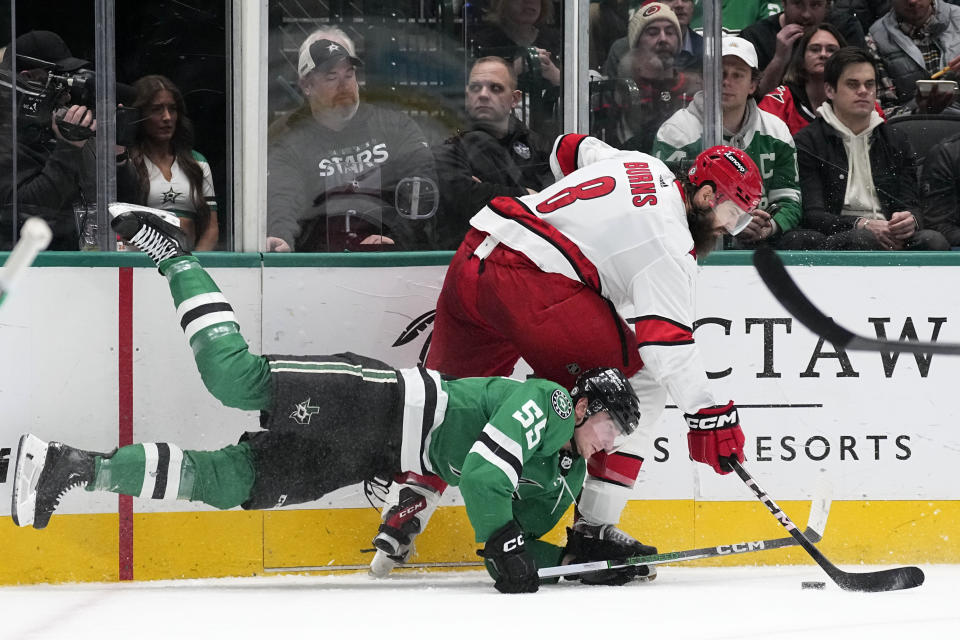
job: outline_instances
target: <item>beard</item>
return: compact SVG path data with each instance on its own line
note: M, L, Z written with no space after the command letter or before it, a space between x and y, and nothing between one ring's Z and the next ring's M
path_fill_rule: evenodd
M709 207L701 207L691 203L691 209L687 214L688 225L694 242L694 248L698 258L703 258L707 257L716 245L716 232L714 228L713 209Z
M333 99L330 106L332 112L341 117L348 119L352 118L355 114L359 106L359 98L358 94L351 92L338 93Z
M661 46L656 49L655 52L656 57L660 60L665 69L673 68L676 55L676 52L670 46Z
M340 91L330 97L324 98L319 96L311 99L311 108L319 121L327 126L337 129L341 128L353 118L359 107L359 94L352 91Z

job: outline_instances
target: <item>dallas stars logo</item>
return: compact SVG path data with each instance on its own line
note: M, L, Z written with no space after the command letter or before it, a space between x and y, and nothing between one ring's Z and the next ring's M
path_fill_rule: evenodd
M569 418L573 410L573 405L572 400L566 392L559 389L556 389L553 393L551 399L551 403L554 410L561 419L565 419Z
M336 45L338 44L331 43L327 48L329 53L332 54L335 52L340 50L340 46Z
M310 405L311 399L307 398L306 400L296 405L296 409L288 416L299 424L304 425L309 424L313 415L319 413L321 407L314 405Z
M175 204L179 198L183 195L182 192L178 192L174 190L172 185L169 190L162 193L162 204L166 204L170 203Z

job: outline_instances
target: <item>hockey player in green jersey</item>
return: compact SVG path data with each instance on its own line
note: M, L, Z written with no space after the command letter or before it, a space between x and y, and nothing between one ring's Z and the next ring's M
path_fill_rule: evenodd
M12 498L12 516L17 525L45 528L65 492L77 486L144 498L199 501L218 508L265 509L315 500L336 489L368 480L390 481L403 472L437 476L459 488L488 569L501 592L530 592L538 590L537 567L561 564L565 549L536 540L555 526L580 491L585 475L585 459L597 452L613 450L616 437L630 434L639 422L639 400L618 369L594 369L583 373L570 393L557 384L542 379L472 378L449 380L426 368L396 369L380 361L349 353L326 356L260 356L250 353L230 305L206 271L188 252L175 218L158 210L128 205L110 205L115 231L152 257L168 281L180 321L207 389L228 407L261 411L261 430L243 434L238 444L211 451L184 450L171 443L138 443L105 454L85 451L27 434L20 439ZM399 537L415 525L418 511L437 507L425 498L414 511L390 521Z

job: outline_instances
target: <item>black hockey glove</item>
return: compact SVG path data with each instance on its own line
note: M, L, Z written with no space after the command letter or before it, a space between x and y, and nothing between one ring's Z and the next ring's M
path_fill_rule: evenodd
M624 533L612 525L588 525L578 522L574 527L567 529L567 543L564 553L564 564L572 564L602 560L625 560L630 557L657 554L657 548L643 544ZM573 580L579 579L585 584L621 586L637 578L651 576L650 566L642 565L634 565L628 567L598 571L567 578Z
M485 560L488 571L495 580L495 588L502 593L532 593L538 590L540 582L536 567L532 559L525 549L523 533L514 520L493 533L487 541L483 550L478 550L477 554Z

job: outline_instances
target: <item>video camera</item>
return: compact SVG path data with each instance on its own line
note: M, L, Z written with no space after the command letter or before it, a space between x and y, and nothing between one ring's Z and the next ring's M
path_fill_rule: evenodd
M0 86L15 89L17 96L17 127L23 131L52 134L51 123L53 115L57 114L57 124L64 138L71 140L82 140L95 136L94 132L87 128L65 123L62 118L68 105L78 104L94 110L96 105L96 74L90 69L63 70L50 63L45 63L48 67L42 77L38 74L32 76L20 74L13 78L10 69L0 69ZM116 144L126 146L134 143L140 117L139 110L134 107L117 107L116 114ZM118 93L124 93L133 101L133 89L117 82Z

